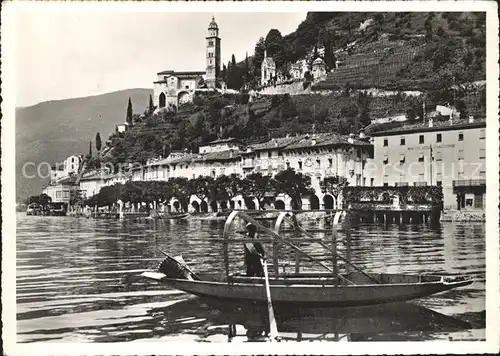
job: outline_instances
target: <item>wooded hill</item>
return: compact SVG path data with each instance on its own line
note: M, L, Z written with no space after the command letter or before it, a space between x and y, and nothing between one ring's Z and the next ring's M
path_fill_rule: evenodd
M383 97L377 97L359 92L345 92L338 95L323 95L319 94L268 96L261 97L249 102L249 94L197 93L192 103L182 105L177 111L164 110L158 116L149 111L141 115L134 115L134 126L126 133L116 133L111 136L102 161L112 163L116 166L121 163L134 162L144 163L150 158L161 156L166 157L171 150L185 150L197 153L199 146L221 137L235 137L247 143L255 143L292 134L319 132L337 132L344 134L355 132L369 124L372 118L392 116L402 113L415 120L421 120L423 113L422 99L401 94ZM485 116L485 88L456 100L462 116L466 118L470 114L480 117ZM437 92L426 96L426 111L434 111L435 105L443 102L442 92Z
M311 12L295 31L283 37L278 30L272 29L256 43L254 54L238 64L234 59L224 67L223 73L230 88L238 89L246 83L251 87L257 87L265 49L269 56L274 58L278 68L286 75L289 71L290 65L312 53L308 60L313 61L320 54L315 54L314 48L325 47L324 57L327 69L331 69L337 59L348 66L354 62L362 63L367 59L372 59L375 53L386 55L380 58L379 68L397 68L377 76L373 76L373 69L360 65L346 81L341 77L326 81L325 88L338 86L339 78L342 86L349 84L353 89L372 87L401 90L434 90L485 79L486 31L485 13L439 12L403 12L380 13L352 12ZM411 60L404 59L412 53Z

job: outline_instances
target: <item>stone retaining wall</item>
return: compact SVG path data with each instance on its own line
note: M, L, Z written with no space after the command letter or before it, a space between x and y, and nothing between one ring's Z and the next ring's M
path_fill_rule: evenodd
M479 210L481 211L470 211L464 210L460 211L452 210L448 210L441 213L441 222L485 222L486 218L485 211Z
M261 95L282 95L287 94L292 95L311 94L311 86L304 90L303 87L303 82L295 82L288 84L279 84L275 86L272 86L264 88L258 92Z

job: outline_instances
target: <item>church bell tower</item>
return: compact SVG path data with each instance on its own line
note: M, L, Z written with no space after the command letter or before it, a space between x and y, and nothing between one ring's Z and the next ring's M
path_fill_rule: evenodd
M212 20L209 25L208 30L208 35L206 38L206 83L209 88L216 88L218 85L218 80L220 77L221 48L221 40L219 37L219 31L217 23L215 21L214 17L212 17Z

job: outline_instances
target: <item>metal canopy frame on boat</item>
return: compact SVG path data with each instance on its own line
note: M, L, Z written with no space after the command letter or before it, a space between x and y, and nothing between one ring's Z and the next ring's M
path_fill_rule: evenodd
M273 250L273 257L274 277L279 279L279 262L277 256L278 248L280 244L285 244L293 248L296 252L295 259L295 273L300 274L300 264L301 256L304 256L325 269L335 277L340 279L347 284L354 285L354 283L339 273L338 262L338 258L346 263L347 273L352 268L362 273L377 284L378 282L360 268L355 266L351 262L351 257L350 244L351 240L350 227L350 217L347 213L346 245L347 245L346 257L343 257L337 253L338 233L337 228L339 224L332 223L332 248L320 239L314 238L309 232L299 225L294 214L295 210L277 210L280 212L274 226L274 230L266 227L250 216L244 210L234 210L227 219L224 227L223 238L223 252L226 277L229 281L231 277L229 269L229 254L228 247L229 243L256 242L269 242L269 240L256 239L229 239L230 229L235 218L238 217L244 221L252 224L256 227L258 231L262 231L272 236ZM332 268L318 260L293 243L297 243L306 242L317 243L331 254ZM293 227L295 231L304 234L307 238L299 238L289 239L280 235L280 229L284 221ZM328 212L344 213L346 211L341 210L331 211Z

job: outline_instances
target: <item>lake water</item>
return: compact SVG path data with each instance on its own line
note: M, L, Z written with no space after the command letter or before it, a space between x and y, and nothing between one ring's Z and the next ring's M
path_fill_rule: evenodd
M222 245L212 239L221 237L224 221L210 220L131 221L95 220L82 218L29 216L19 213L17 217L17 342L54 341L60 342L173 341L231 342L265 340L260 336L267 322L261 310L231 310L207 304L203 300L140 277L141 272L156 268L163 258L160 250L182 255L187 263L196 271L222 271ZM443 274L460 274L475 278L475 282L468 286L410 302L373 307L341 309L302 310L276 315L280 336L285 339L346 341L369 340L395 341L410 340L485 340L485 224L463 224L445 223L434 229L427 226L369 225L354 226L352 232L352 256L354 263L375 272ZM231 270L242 269L243 246L235 245L231 252ZM318 255L322 251L315 245L302 245L307 251ZM283 259L293 259L291 252L284 249L279 252ZM304 262L306 269L314 266ZM329 237L318 232L317 237Z

